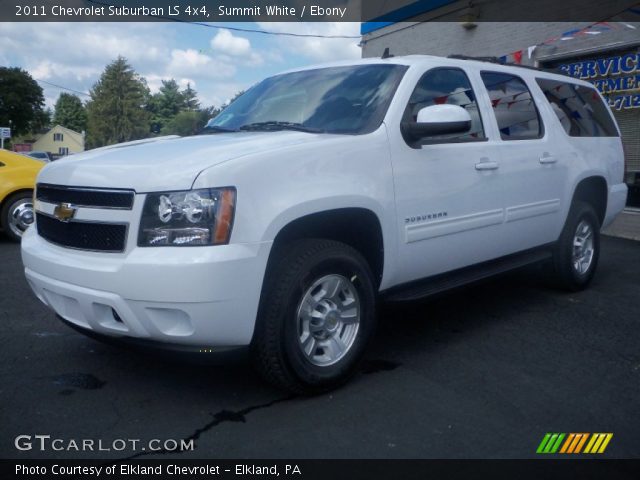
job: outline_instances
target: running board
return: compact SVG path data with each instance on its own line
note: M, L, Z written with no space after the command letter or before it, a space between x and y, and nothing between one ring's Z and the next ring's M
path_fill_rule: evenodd
M537 249L511 255L494 260L438 275L404 285L399 286L380 293L384 301L395 302L413 301L438 294L452 289L483 280L490 277L552 258L552 252L550 248Z

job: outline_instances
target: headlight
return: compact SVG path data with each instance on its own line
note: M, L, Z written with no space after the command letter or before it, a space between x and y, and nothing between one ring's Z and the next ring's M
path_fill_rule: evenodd
M143 209L138 239L138 246L190 246L217 245L229 243L235 209L236 191L232 186L227 188L194 190L179 192L152 193L147 195Z

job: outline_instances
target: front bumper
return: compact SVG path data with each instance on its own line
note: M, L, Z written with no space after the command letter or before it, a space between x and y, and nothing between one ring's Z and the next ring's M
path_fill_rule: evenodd
M69 323L95 334L155 341L167 344L200 347L227 347L248 345L253 334L264 273L271 242L204 247L171 247L135 248L123 254L84 252L56 246L39 237L34 228L29 228L22 239L22 256L27 280L37 297Z
M57 319L71 328L84 335L93 339L110 345L131 348L150 353L162 355L164 359L184 361L191 363L195 361L200 364L204 361L205 365L225 365L246 360L250 355L250 345L225 347L216 347L169 343L156 341L152 339L146 339L133 337L105 335L76 325L56 314Z

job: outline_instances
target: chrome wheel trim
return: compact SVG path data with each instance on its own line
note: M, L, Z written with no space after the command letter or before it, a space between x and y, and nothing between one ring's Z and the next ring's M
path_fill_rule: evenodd
M361 311L359 295L353 283L355 276L351 280L341 275L335 274L330 274L317 279L305 292L297 310L297 332L298 344L305 358L314 365L323 367L333 365L342 359L351 349L357 336L360 324Z
M574 269L578 274L583 275L588 271L592 263L594 255L594 233L593 226L587 220L582 220L578 225L574 236L573 243L572 261Z
M34 212L32 199L28 198L22 198L11 204L8 210L8 224L9 228L16 236L21 237L24 232L34 221Z

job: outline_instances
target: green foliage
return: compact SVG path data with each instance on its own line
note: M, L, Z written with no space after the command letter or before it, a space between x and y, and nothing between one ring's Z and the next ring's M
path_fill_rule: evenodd
M225 105L220 108L200 106L197 93L189 83L182 91L174 79L164 80L158 93L151 95L145 80L138 75L123 57L119 57L109 64L91 90L91 98L85 106L77 96L67 93L61 93L55 105L55 115L48 109L43 109L44 99L42 89L29 73L19 68L0 67L0 126L10 126L14 137L36 132L58 124L78 132L87 131L87 148L93 148L147 137L153 133L191 135L199 133L209 120L217 115ZM244 92L240 91L234 96L230 103Z
M162 85L158 93L153 96L152 104L155 105L155 116L162 122L160 123L166 122L172 118L183 109L184 101L183 97L175 80L171 79L172 80L162 80Z
M174 119L180 112L189 111L197 111L200 109L196 91L188 84L184 90L180 91L177 82L173 79L168 80L162 80L162 85L157 93L151 96L147 107L151 115L151 129L154 133L165 132ZM174 129L175 125L170 128Z
M186 110L179 113L172 119L169 122L162 130L162 135L175 135L186 136L199 134L208 122L211 119L218 115L221 110L213 106L204 108L200 108L196 110Z
M36 130L49 130L52 126L52 121L53 113L50 107L45 109L46 110L41 110L36 112L35 119L35 123L34 123Z
M61 93L55 105L55 114L53 118L53 124L62 126L78 132L86 131L87 126L87 114L85 108L80 99L80 98L75 95L67 93Z
M190 83L188 83L186 88L182 92L184 109L191 111L200 110L200 105L198 100L196 91L191 87Z
M0 127L12 127L12 135L16 136L41 129L46 126L42 123L47 119L43 110L44 98L42 89L29 73L19 68L0 67Z
M214 106L209 106L211 107L206 107L199 110L206 116L207 120L207 121L212 119L218 115L222 110L221 109Z
M149 112L145 109L149 94L146 83L132 68L122 56L108 65L98 81L91 90L91 99L87 104L87 142L90 147L96 147L143 138L149 135Z
M175 135L186 136L198 134L203 128L210 118L205 110L199 110L197 111L182 111L169 121L161 131L163 135Z

